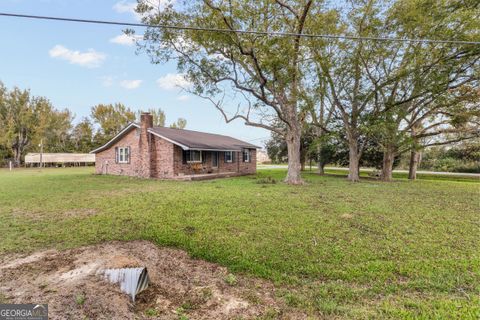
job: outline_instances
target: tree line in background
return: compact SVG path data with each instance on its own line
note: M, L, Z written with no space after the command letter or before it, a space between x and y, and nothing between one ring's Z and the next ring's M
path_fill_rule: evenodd
M55 153L64 152L87 153L104 144L108 141L128 124L140 118L140 111L136 113L121 103L111 104L99 104L91 108L90 116L84 118L75 124L73 114L67 109L57 110L47 98L32 96L29 90L23 90L16 87L9 91L0 81L0 165L7 159L12 160L16 166L20 165L28 152L40 152L40 145L43 145L43 151ZM154 126L165 126L166 120L165 113L160 109L150 109L149 112L154 116ZM186 127L186 120L180 117L176 122L172 123L170 127L182 129Z
M334 160L349 166L349 180L358 182L360 164L380 166L383 180L391 181L393 167L398 159L409 155L410 178L415 178L421 151L428 147L447 145L480 137L480 45L467 42L480 40L479 2L474 0L372 0L327 2L319 0L200 0L190 1L181 7L170 5L160 9L151 5L148 0L140 0L136 10L149 27L138 44L139 49L147 54L153 63L177 60L177 68L192 84L190 92L210 101L228 122L241 118L247 125L268 129L273 133L269 148L282 148L288 162L287 183L302 184L301 168L307 154L314 155L322 170L324 164ZM186 25L227 31L183 30L160 28L156 25ZM370 40L374 38L460 40L464 43L443 42ZM290 33L286 36L258 34L272 31ZM334 38L343 35L371 39L357 40ZM329 34L333 38L317 38L306 35ZM241 33L236 30L245 30L251 33Z
M409 179L416 179L416 169L432 171L468 173L480 173L480 139L467 139L455 143L451 143L444 145L427 147L421 150L416 150L416 167L411 170L411 153L405 153L401 155L395 156L393 167L404 170L409 170L412 174ZM307 136L303 135L301 141L301 166L304 171L306 166L316 166L320 174L325 174L325 165L329 164L335 166L348 166L349 156L348 146L343 139L335 139L331 137L326 141L315 141L313 136ZM266 150L271 162L275 164L287 163L287 147L283 139L273 134L266 144ZM381 148L377 145L371 143L365 148L359 163L361 167L374 168L379 170L373 173L377 173L382 169L383 161L383 153Z

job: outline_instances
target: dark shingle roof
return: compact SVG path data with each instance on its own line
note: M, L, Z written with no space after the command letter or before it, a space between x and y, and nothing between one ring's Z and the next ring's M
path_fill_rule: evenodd
M228 136L181 129L176 129L164 127L154 127L149 129L149 131L155 134L181 146L190 149L215 150L232 151L238 150L239 151L243 148L260 148L254 145Z

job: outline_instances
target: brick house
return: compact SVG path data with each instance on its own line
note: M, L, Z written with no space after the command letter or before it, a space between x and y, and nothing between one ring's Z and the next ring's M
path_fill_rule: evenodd
M230 176L252 174L256 173L256 152L257 146L227 136L180 129L153 126L153 116L147 113L142 113L140 124L131 123L104 145L92 151L96 156L96 174L125 175L146 178L179 179L203 179Z

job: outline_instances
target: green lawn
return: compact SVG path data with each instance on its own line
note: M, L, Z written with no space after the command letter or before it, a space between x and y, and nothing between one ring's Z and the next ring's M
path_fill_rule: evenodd
M282 170L262 170L255 176L196 182L161 181L93 175L91 168L70 169L21 170L12 172L0 170L0 255L15 252L29 252L45 248L68 248L117 239L123 240L146 239L161 245L183 248L193 256L226 265L231 271L272 279L280 289L279 298L285 300L289 306L305 310L313 317L337 317L342 319L399 318L442 319L478 319L480 315L480 185L477 180L451 181L418 180L414 182L402 179L388 184L371 180L353 184L338 176L319 176L309 173L304 174L308 184L304 186L289 186L282 183L266 184L265 176L281 180L286 172Z

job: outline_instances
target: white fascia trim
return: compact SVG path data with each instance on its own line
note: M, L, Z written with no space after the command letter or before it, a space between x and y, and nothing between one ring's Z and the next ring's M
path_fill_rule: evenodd
M105 144L102 146L88 153L91 153L89 154L96 153L105 149L120 136L124 134L127 131L133 126L137 127L135 128L139 128L141 127L137 124L132 122L133 123L131 123L121 131Z
M163 139L180 147L184 150L190 150L190 148L186 146L168 138L159 134L152 130L148 129L147 131L152 134Z
M217 149L201 149L195 148L191 148L188 150L204 151L209 151L226 152L239 152L242 150L233 150L229 149L231 150Z

